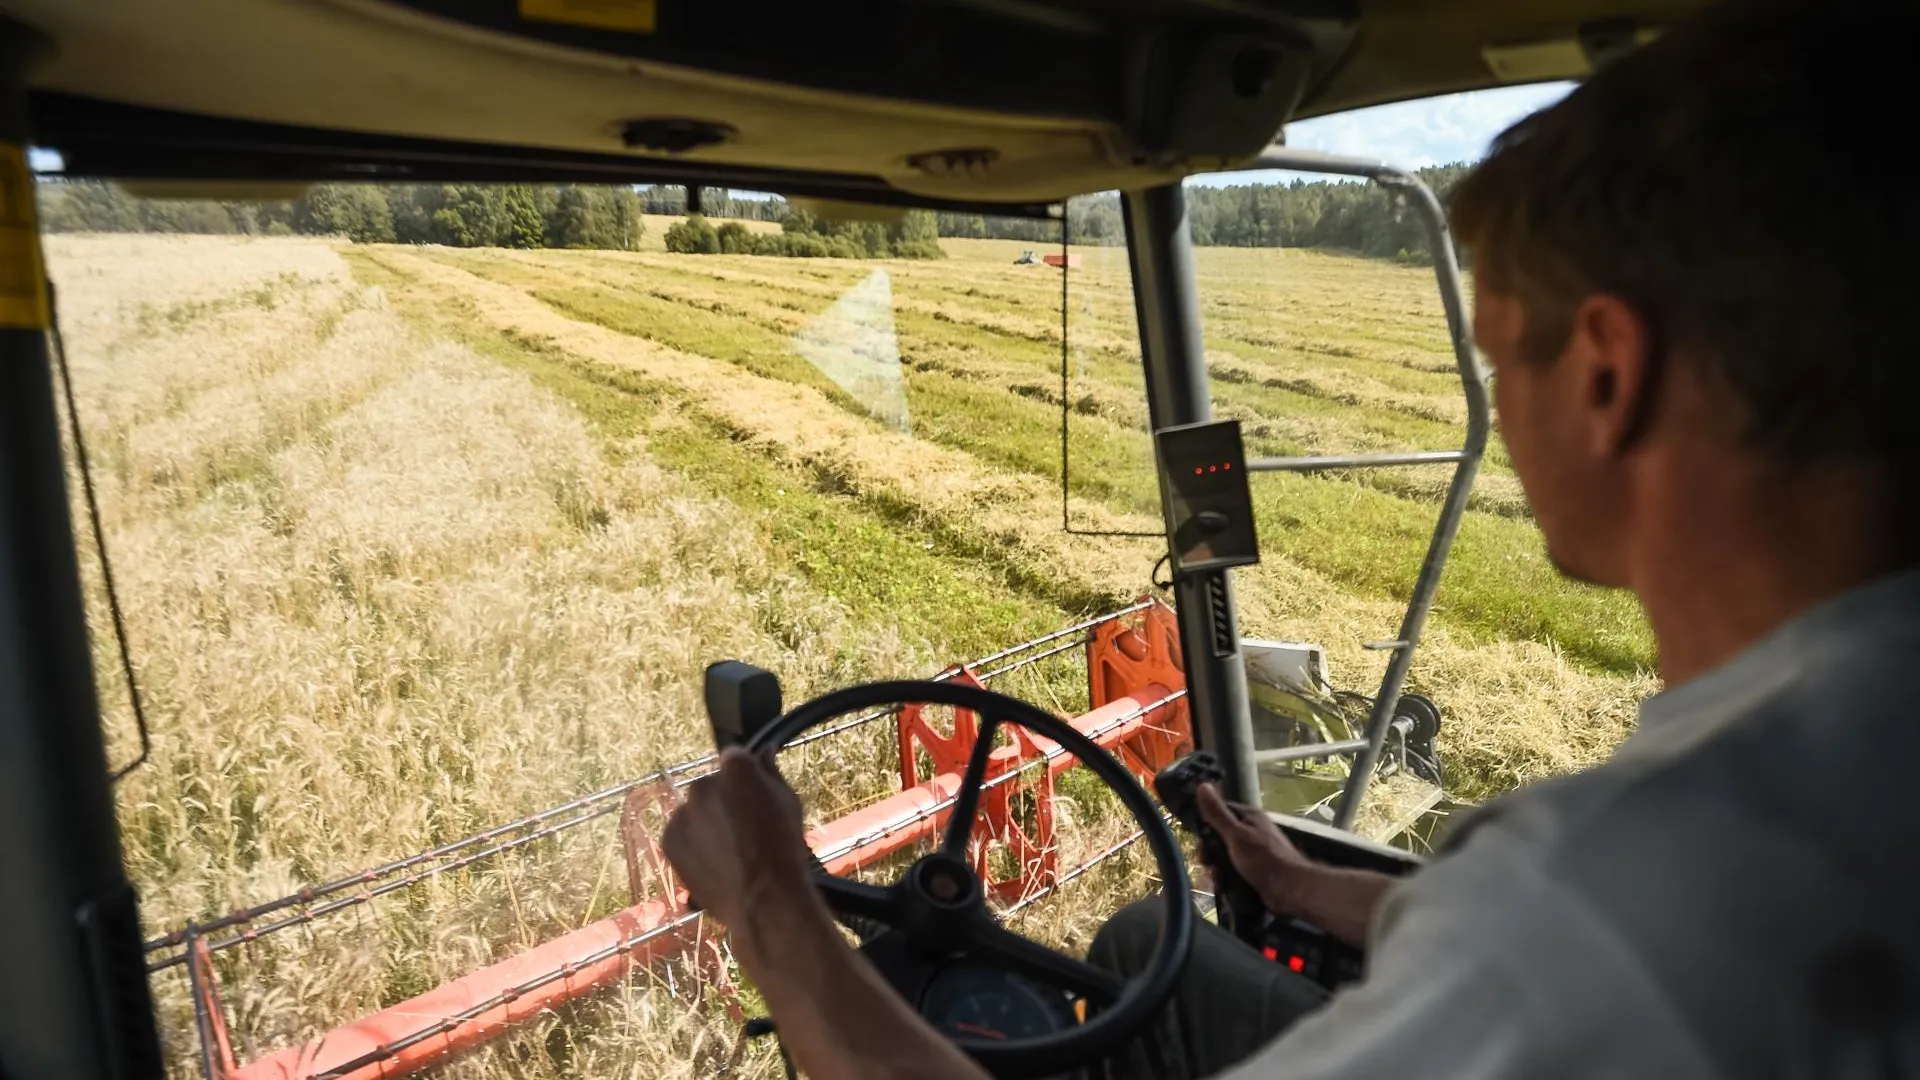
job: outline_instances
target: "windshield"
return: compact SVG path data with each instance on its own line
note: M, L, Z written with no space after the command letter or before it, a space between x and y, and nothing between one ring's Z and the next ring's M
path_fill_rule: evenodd
M369 1014L394 1020L361 1065L386 1067L442 983L624 918L679 936L684 912L651 842L676 785L706 768L705 665L735 657L778 673L789 705L862 680L953 676L952 666L1063 716L1118 716L1116 753L1171 754L1186 730L1155 571L1164 550L1119 196L1091 195L1046 218L861 210L708 190L691 216L685 189L449 185L317 188L290 203L153 202L104 184L49 180L39 195L65 353L153 755L116 787L127 866L139 889L173 1075L195 1075L207 1046L263 1069L350 1042L337 1028ZM1198 282L1218 414L1240 420L1250 456L1458 446L1459 404L1432 279L1418 255L1276 249L1299 234L1232 232L1226 195L1194 195ZM1476 798L1598 752L1623 730L1642 642L1604 598L1555 585L1496 453L1415 681L1449 711L1447 791ZM1390 638L1433 524L1435 480L1402 471L1254 477L1265 562L1235 578L1260 682L1312 700L1260 699L1267 747L1339 737L1340 691L1370 694ZM744 1039L724 950L675 944L646 963L595 970L597 982L499 1040L474 1034L461 1076L778 1075L773 1047ZM1008 828L979 842L998 902L1025 934L1068 945L1153 884L1133 827L1084 771L1007 740L1026 765L995 812ZM790 752L783 764L823 838L850 814L951 770L952 714L934 710L913 738L895 715ZM81 558L114 763L138 750L97 551ZM199 1011L225 1021L224 1042L197 1020L188 926L210 946ZM909 836L857 868L886 878L926 842ZM1308 809L1323 796L1286 787L1280 809Z

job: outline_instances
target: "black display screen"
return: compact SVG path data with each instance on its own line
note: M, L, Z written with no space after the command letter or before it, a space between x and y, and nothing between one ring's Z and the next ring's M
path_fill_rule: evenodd
M1176 575L1253 564L1259 560L1243 444L1238 421L1226 420L1159 429L1155 434L1161 473L1162 498L1169 541L1171 570Z

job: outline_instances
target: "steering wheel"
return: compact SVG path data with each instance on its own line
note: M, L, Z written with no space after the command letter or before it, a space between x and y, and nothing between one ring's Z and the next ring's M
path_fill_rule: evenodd
M998 1078L1019 1078L1058 1074L1120 1050L1168 1000L1188 959L1196 917L1186 870L1175 836L1150 796L1119 762L1076 728L1032 705L992 691L953 682L904 680L865 684L823 695L772 721L749 737L744 748L754 752L778 750L813 728L846 713L892 704L927 703L972 710L980 719L978 732L938 850L917 860L891 886L879 887L819 871L815 883L829 907L839 914L888 926L887 935L862 947L870 953L881 941L897 948L880 969L917 1010L926 985L943 968L997 969L1087 1000L1088 1020L1039 1036L999 1039L948 1033L957 1046ZM1080 760L1117 795L1144 834L1162 880L1160 929L1149 961L1140 974L1126 980L1001 927L987 906L985 889L971 867L967 849L998 727L1008 721L1057 743Z

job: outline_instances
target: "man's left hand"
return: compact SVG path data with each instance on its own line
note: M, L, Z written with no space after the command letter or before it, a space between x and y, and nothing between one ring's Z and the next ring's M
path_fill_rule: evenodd
M663 838L664 851L695 900L727 927L734 952L778 1021L782 1042L807 1075L864 1080L989 1080L989 1076L923 1019L869 962L850 947L814 886L799 801L769 760L733 748L722 753L717 771L690 786L686 803L671 817Z

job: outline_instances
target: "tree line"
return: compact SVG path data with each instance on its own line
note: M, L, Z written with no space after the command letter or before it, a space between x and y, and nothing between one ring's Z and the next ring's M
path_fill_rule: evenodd
M458 247L575 248L635 249L644 231L643 204L635 191L625 186L551 185L385 185L331 184L314 186L296 199L283 201L176 200L137 198L113 183L53 179L38 186L41 227L51 232L140 232L269 235L344 235L355 241L441 244Z
M1429 262L1432 253L1425 229L1416 213L1391 193L1371 183L1295 180L1286 184L1186 185L1189 224L1194 243L1201 246L1290 247L1329 249L1370 256ZM938 235L1060 243L1058 222L942 212L938 217ZM1067 228L1073 243L1116 245L1125 243L1119 195L1110 192L1070 199L1067 209ZM1443 200L1471 166L1456 164L1419 169L1418 176Z
M703 216L718 219L782 221L788 211L788 202L776 196L746 197L736 196L726 189L703 188L699 208ZM658 185L636 189L646 214L682 217L688 215L689 203L687 189L683 186Z
M1430 262L1431 247L1419 214L1392 192L1370 183L1295 181L1284 185L1189 186L1188 193L1190 224L1196 244L1245 247L1290 247L1331 249L1371 256ZM1416 174L1444 203L1452 189L1471 169L1463 163L1419 169Z
M686 215L686 188L565 185L320 185L289 202L179 201L138 199L112 184L55 179L40 183L41 222L50 231L159 232L344 235L361 242L433 243L460 246L635 248L644 230L641 214ZM1202 246L1318 248L1413 261L1430 260L1429 240L1417 215L1386 190L1366 183L1295 180L1286 184L1187 185L1187 199L1192 240ZM892 225L818 218L778 197L742 197L719 188L702 191L701 215L669 229L668 248L675 251L845 257L939 257L939 237L993 238L1057 245L1061 227L1057 220L989 216L969 213L913 211ZM1106 193L1074 198L1067 205L1067 229L1074 243L1119 245L1125 241L1119 196ZM1419 175L1443 199L1470 167L1457 164L1419 170ZM756 233L712 219L776 221L783 225L780 234Z
M664 239L668 251L691 254L752 254L800 257L877 258L941 258L945 255L939 245L936 216L927 210L906 211L894 222L843 220L817 216L803 208L787 206L779 233L755 233L738 221L726 221L717 227L701 214L690 215L667 230Z

